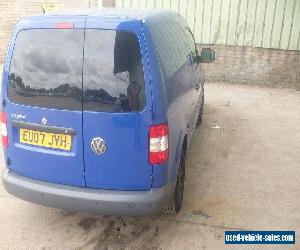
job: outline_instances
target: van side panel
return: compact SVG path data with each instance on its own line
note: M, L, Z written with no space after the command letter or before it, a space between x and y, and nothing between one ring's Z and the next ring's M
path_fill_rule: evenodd
M155 42L151 32L151 28L146 20L143 25L144 29L145 42L146 44L149 60L149 65L151 84L151 96L152 100L151 123L156 124L167 123L167 106L165 96L165 89L163 75L159 63L155 47ZM170 178L168 175L169 164L168 163L153 165L153 170L152 187L154 188L163 186L169 182Z
M154 92L154 106L156 103L163 104L164 109L153 109L153 115L159 114L160 122L168 122L169 128L169 158L168 162L162 166L153 166L153 187L159 187L176 178L183 141L186 135L189 140L195 127L196 115L196 109L198 101L198 96L196 87L197 81L195 71L196 66L193 60L194 55L190 52L194 46L188 39L185 30L186 26L181 17L174 13L155 15L148 23L146 19L147 31L146 36L152 46L148 45L150 57L150 61L151 75L155 75L157 78L153 84L158 89L159 93Z

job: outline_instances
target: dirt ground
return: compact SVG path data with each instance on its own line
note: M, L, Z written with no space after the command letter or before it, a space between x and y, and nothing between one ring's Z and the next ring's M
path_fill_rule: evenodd
M195 132L188 155L186 174L186 184L183 211L175 216L160 215L155 217L141 218L98 216L68 212L27 203L8 195L0 183L0 249L146 249L300 249L300 111L300 91L237 85L213 84L206 84L206 100L203 123ZM296 230L296 245L284 246L260 246L224 245L224 230Z

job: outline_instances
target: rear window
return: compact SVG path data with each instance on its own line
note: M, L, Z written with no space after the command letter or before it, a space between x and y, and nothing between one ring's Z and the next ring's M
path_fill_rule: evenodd
M87 29L85 36L84 63L84 72L83 76L84 88L83 106L84 110L112 112L118 112L139 111L143 109L145 104L144 78L139 44L136 35L130 32L118 32L111 30L101 30Z
M33 106L72 110L84 110L104 112L124 112L141 111L145 105L145 91L143 71L139 43L134 33L122 31L89 29L85 30L67 29L36 29L21 31L18 35L10 68L10 81L8 93L9 99L16 103Z
M39 30L24 30L19 33L16 42L10 68L10 81L8 94L10 100L16 103L27 105L62 109L81 110L82 106L81 100L82 96L82 71L84 30L66 30L68 29L54 30L41 29Z

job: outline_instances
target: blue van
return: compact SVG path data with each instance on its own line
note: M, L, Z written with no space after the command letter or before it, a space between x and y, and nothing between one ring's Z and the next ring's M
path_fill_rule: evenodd
M158 213L167 207L170 212L179 212L182 206L185 172L185 155L195 127L201 123L204 98L204 79L200 63L214 61L214 50L204 49L198 54L193 35L184 18L175 13L166 11L113 10L93 10L29 17L18 22L11 38L3 70L1 128L6 167L2 175L4 186L9 193L27 201L68 210L115 215L146 215Z

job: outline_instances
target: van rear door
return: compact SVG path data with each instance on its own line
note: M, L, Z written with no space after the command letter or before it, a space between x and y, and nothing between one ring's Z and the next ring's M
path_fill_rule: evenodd
M101 22L89 17L86 23L84 53L83 88L83 132L86 187L125 190L148 190L151 186L152 165L148 164L148 131L151 117L149 107L149 83L146 52L143 38L141 22L125 22L124 26L128 25L132 31L126 31L125 27L120 27L110 29Z
M5 111L7 116L9 144L7 148L8 167L14 172L23 176L50 182L85 187L83 156L82 123L82 75L84 32L84 19L74 20L72 24L55 24L49 21L46 28L30 29L25 29L18 32L10 65L5 81L4 88Z

